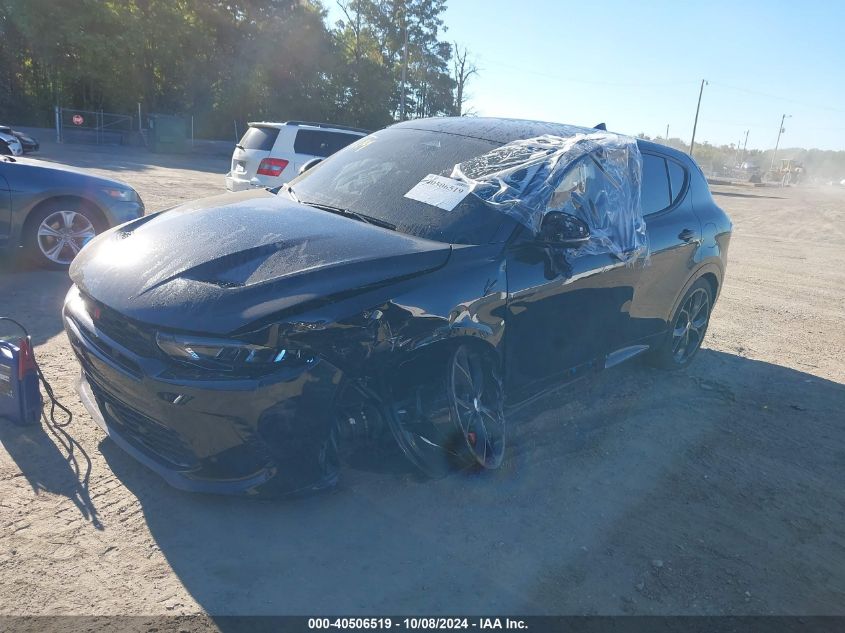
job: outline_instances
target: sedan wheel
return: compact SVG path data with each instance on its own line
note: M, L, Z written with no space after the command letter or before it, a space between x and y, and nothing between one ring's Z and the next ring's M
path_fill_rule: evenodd
M28 219L24 234L24 246L28 256L38 265L50 268L67 268L80 250L104 228L96 213L83 203L55 201L42 206Z
M498 468L502 462L505 446L505 421L502 409L501 385L492 363L480 354L463 345L456 350L452 357L449 376L449 397L452 407L453 419L470 455L477 463L486 468Z
M38 228L38 246L44 257L54 263L61 265L69 265L81 248L96 235L96 231L90 220L84 215L75 211L63 210L52 213L43 220Z

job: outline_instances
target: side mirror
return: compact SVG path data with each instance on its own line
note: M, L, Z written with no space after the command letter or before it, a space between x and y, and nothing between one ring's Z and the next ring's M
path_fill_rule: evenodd
M567 248L577 248L589 241L590 237L590 231L588 226L585 222L574 216L566 213L553 211L547 213L543 219L538 238L541 243Z
M302 165L298 172L298 176L304 173L319 163L324 159L322 158L313 158Z

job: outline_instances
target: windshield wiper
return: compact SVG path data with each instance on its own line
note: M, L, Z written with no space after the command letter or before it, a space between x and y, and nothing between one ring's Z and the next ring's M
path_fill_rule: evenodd
M396 230L396 225L389 222L348 209L312 202L300 202L303 204L332 213L355 219L359 221L377 226L391 230ZM288 187L288 191L295 196L292 190Z
M267 188L271 193L276 194L283 190L288 194L291 199L298 203L339 215L352 218L362 222L370 224L391 230L396 230L396 225L380 219L347 209L313 202L304 202L299 199L294 190L289 184L285 184L272 188Z

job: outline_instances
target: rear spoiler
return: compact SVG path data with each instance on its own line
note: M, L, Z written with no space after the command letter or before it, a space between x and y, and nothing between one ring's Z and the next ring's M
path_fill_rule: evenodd
M336 124L301 121L287 121L284 125L301 126L308 126L322 128L329 128L362 133L367 134L371 133L371 130Z

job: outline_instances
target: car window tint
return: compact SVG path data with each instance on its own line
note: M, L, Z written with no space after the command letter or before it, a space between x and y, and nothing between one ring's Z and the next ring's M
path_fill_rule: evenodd
M671 187L671 191L672 203L674 204L678 199L683 190L684 183L686 176L686 171L680 164L672 160L667 160L668 169Z
M279 132L277 128L254 126L256 127L249 127L239 144L243 149L253 150L270 151L273 147Z
M297 133L294 145L294 151L298 154L304 154L321 157L326 157L336 152L362 137L357 135L314 130L300 129Z
M668 207L671 202L666 162L662 157L650 154L642 154L642 185L641 196L642 214L646 215L660 211Z

